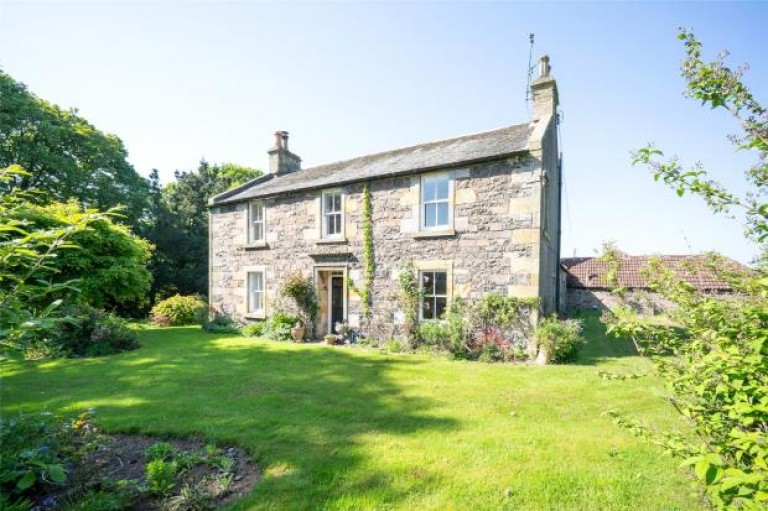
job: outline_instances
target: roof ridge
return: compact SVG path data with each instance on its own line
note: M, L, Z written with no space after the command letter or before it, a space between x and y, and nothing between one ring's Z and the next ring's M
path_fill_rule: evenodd
M388 155L402 151L406 151L435 144L442 144L499 132L508 129L533 124L532 120L527 122L508 125L497 128L464 135L441 139L434 139L429 141L388 150L370 153L346 159L321 164L301 169L295 173L343 164L353 162L356 160L365 159Z

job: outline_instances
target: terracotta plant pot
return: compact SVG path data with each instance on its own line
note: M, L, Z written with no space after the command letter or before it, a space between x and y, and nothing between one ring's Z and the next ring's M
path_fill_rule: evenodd
M295 342L303 342L305 334L305 327L301 326L296 326L291 329L291 331L292 337Z
M324 338L326 344L331 345L335 344L336 340L336 337L333 335L326 335Z

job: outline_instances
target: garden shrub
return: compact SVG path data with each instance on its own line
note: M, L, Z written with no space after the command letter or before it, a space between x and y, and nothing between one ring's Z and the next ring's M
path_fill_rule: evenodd
M152 308L151 314L154 319L155 324L161 325L168 324L175 326L201 324L206 318L208 308L206 302L198 295L183 296L178 294L159 302Z
M469 303L459 298L455 298L451 302L443 320L439 321L429 321L421 323L418 327L418 334L420 343L437 348L438 350L447 352L457 358L468 358L469 346L466 341L467 336L465 314Z
M131 232L130 228L114 220L107 215L89 223L89 228L73 233L69 241L78 246L77 250L63 250L58 252L56 257L47 260L47 264L54 272L50 278L55 282L77 281L76 286L55 291L51 296L69 301L77 301L94 307L124 312L141 310L145 307L152 280L151 273L147 268L152 254L152 246L149 241L142 239ZM91 215L92 211L83 211L82 205L74 201L39 205L28 202L15 212L15 219L41 230L57 230Z
M260 321L247 324L247 325L242 328L242 334L247 337L261 337L264 335L266 323Z
M281 341L284 341L292 339L291 330L300 320L300 318L296 316L281 312L277 312L268 318L263 332L264 336L270 339Z
M46 413L27 414L26 412L9 417L0 417L0 494L10 497L14 501L37 497L66 482L71 473L71 468L83 459L96 445L96 433L90 425L88 413L72 418L56 416Z
M61 322L58 328L37 335L32 341L27 351L27 358L48 358L94 356L104 356L135 349L139 347L138 334L128 326L128 322L114 314L94 309L86 305L72 305L64 309L67 320Z
M542 346L549 350L552 355L552 361L555 363L565 363L574 361L585 342L582 336L582 321L575 319L560 320L556 316L546 317L541 319L534 333L535 338L538 346Z
M297 322L300 319L303 324L306 325L309 331L313 333L314 322L318 312L318 300L315 288L310 277L297 272L290 275L285 279L281 288L281 294L294 300L295 303L300 312L301 318L297 318Z
M211 333L222 334L237 334L241 333L242 327L235 319L228 315L220 314L215 314L213 318L204 322L202 327L204 331Z
M438 321L426 321L419 325L418 330L418 334L421 342L427 345L438 346L444 346L449 336L449 330L446 323Z
M504 297L497 294L488 294L473 303L459 298L452 300L443 320L424 322L418 327L418 337L420 343L433 346L458 358L488 361L503 361L520 360L527 357L524 347L525 335L529 328L529 314L532 307L536 304L535 300Z

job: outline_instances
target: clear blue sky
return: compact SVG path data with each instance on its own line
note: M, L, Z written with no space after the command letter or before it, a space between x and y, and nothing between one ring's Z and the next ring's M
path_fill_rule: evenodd
M750 63L747 84L768 104L768 3L313 3L205 2L201 3L39 2L0 1L0 66L41 97L65 107L75 107L100 129L117 134L129 148L130 160L142 175L157 167L167 182L175 169L193 169L201 158L265 168L274 130L291 131L291 148L310 166L416 143L478 132L528 120L525 92L529 31L536 34L535 54L549 53L560 91L566 199L563 210L563 255L592 255L604 240L613 240L626 252L681 254L714 249L746 263L757 252L756 246L744 241L739 223L715 217L695 198L680 199L630 162L630 151L652 141L687 162L702 161L722 183L743 191L742 172L753 158L736 153L725 137L737 127L723 112L711 112L682 97L683 82L677 69L684 53L676 35L678 26L692 26L709 56L729 48L734 64Z

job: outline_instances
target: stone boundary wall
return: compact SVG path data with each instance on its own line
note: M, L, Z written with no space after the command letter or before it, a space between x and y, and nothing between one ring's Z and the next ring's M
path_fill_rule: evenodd
M566 302L568 310L597 310L601 311L615 307L619 301L618 297L606 290L590 290L584 289L568 288L566 294ZM653 292L638 290L628 291L628 297L630 301L637 305L640 312L652 314L656 314L674 307L673 304L661 296Z

